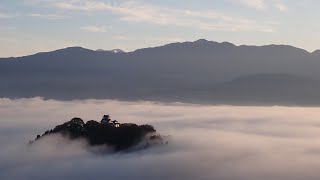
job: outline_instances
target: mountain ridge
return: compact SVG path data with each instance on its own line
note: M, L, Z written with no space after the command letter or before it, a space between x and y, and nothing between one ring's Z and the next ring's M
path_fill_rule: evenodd
M0 97L13 97L11 98L42 96L46 98L61 99L80 99L95 98L100 99L111 98L127 100L151 100L200 102L207 101L224 103L222 97L229 103L233 103L231 97L237 98L242 97L247 97L247 101L240 98L241 102L249 102L258 99L263 102L268 100L258 97L264 94L275 102L291 102L284 93L280 93L279 100L275 100L270 93L262 93L267 89L271 92L283 91L285 90L295 92L294 94L304 93L295 103L314 104L314 99L320 102L317 94L320 77L320 56L292 46L284 45L249 46L243 45L239 46L226 42L217 42L201 39L193 42L173 43L157 47L141 49L130 52L115 53L111 51L97 51L79 47L70 47L48 52L40 53L29 56L13 58L0 58L0 90ZM275 87L257 88L265 85L253 79L260 76L267 74L262 81ZM254 93L245 91L244 87L250 85L260 92ZM241 81L241 78L255 76L247 81ZM286 80L281 74L285 74L291 77ZM257 94L253 99L249 94ZM303 101L304 96L309 102ZM295 88L289 90L286 86ZM304 80L311 83L303 83ZM316 97L311 98L309 94ZM305 77L305 80L298 77ZM287 80L290 84L286 84Z
M204 46L205 45L210 47L214 47L214 45L222 45L226 47L236 47L240 48L244 47L249 48L254 48L275 47L279 47L290 48L300 50L305 52L306 53L311 54L315 54L320 55L319 50L316 50L312 52L310 52L302 48L286 44L277 44L257 45L246 45L244 44L240 45L236 45L232 43L227 41L219 42L215 41L211 41L204 39L199 39L194 41L175 42L162 45L158 46L152 47L139 48L135 50L126 52L120 49L114 49L108 50L100 49L94 50L89 48L85 48L80 46L71 46L53 50L49 51L40 52L32 54L20 56L10 57L0 57L0 59L6 59L24 57L31 56L39 54L47 53L51 53L59 51L72 50L81 50L95 52L113 52L118 53L114 51L117 51L123 53L132 53L143 50L150 49L168 47L172 46L187 45L193 45L192 48L195 45L200 45Z

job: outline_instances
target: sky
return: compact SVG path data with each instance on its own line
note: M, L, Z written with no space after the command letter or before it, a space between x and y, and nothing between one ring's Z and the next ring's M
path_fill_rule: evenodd
M239 45L245 44L250 45L283 44L291 45L305 49L311 52L319 48L319 34L320 26L318 22L320 1L314 0L183 0L86 0L0 0L0 57L20 56L72 46L80 46L91 49L102 49L109 50L119 48L129 52L140 48L157 46L173 42L192 41L203 38L214 41L222 42L227 41Z
M148 102L132 102L105 100L66 101L44 100L40 98L24 99L0 99L0 145L0 180L22 179L26 180L77 179L110 179L133 180L149 179L158 180L174 180L178 179L187 180L199 179L204 180L228 180L232 179L243 180L268 180L272 179L283 180L319 180L320 152L320 134L319 127L320 107L279 107L213 106L177 103L168 104ZM75 117L83 118L85 122L92 119L100 121L102 114L111 114L111 119L117 119L120 123L128 122L153 125L160 135L170 135L168 145L151 147L145 150L122 154L96 154L97 149L87 146L84 141L71 141L58 136L50 136L39 141L31 146L27 146L28 140L33 140L37 134L42 134L47 130L52 128Z

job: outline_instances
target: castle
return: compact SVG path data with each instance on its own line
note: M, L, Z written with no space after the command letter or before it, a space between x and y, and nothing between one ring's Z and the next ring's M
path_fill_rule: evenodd
M102 117L101 124L108 124L118 128L119 126L120 128L120 123L116 120L111 120L110 116L109 115L105 115Z

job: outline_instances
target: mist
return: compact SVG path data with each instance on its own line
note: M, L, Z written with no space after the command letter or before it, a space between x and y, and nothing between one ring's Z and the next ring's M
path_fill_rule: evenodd
M121 179L125 180L152 179L156 180L173 179L227 180L231 179L244 180L266 180L275 179L286 180L319 179L320 153L320 107L288 107L272 106L268 107L238 106L212 106L176 103L134 102L103 100L64 101L46 100L39 98L31 99L0 99L0 179L49 179ZM129 122L140 124L152 124L158 132L171 137L168 145L153 147L145 150L128 153L110 153L100 154L92 153L104 147L89 148L85 141L70 141L58 135L45 138L33 146L27 146L29 140L33 140L37 134L41 134L57 125L67 121L74 117L79 117L85 120L100 120L103 114L110 114L112 119L116 119L122 123Z

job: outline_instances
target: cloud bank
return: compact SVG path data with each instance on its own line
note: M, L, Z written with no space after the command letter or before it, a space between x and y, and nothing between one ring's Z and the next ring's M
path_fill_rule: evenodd
M185 104L163 104L148 102L124 102L105 100L93 100L62 102L50 100L45 101L40 98L11 100L7 99L0 99L0 141L1 145L0 154L0 180L13 179L110 179L182 179L225 180L229 179L246 180L262 180L279 179L284 180L319 179L318 168L320 164L320 128L320 108L284 107L246 107L224 106L209 106ZM168 146L157 147L137 152L126 154L118 154L96 155L89 151L84 141L70 142L58 136L54 136L32 147L25 146L27 142L46 130L73 117L77 116L87 120L94 119L99 120L104 113L109 113L114 118L122 122L147 123L154 125L159 132L172 135L172 139Z

